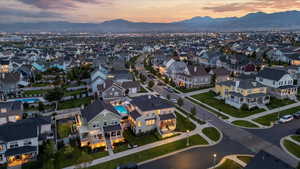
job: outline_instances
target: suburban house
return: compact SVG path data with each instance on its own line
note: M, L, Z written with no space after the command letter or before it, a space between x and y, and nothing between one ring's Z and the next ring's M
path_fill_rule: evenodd
M113 144L124 141L122 133L123 129L121 123L122 118L112 105L99 100L96 100L95 102L89 105L83 110L81 111L81 115L76 117L77 126L80 138L81 147L85 147L85 146L89 147L93 149L101 147L112 148Z
M234 81L232 80L220 82L215 85L215 92L219 94L225 101L225 103L230 105L239 109L242 108L243 105L247 105L248 108L252 108L257 107L264 106L270 102L270 98L267 93L267 87L259 83L254 80L248 79L249 80Z
M173 75L172 78L173 81L178 87L191 88L205 87L210 85L211 83L211 75L207 73L204 67L197 65L193 66L191 65L187 65L184 70L180 72Z
M283 98L287 98L294 99L297 93L297 86L294 85L294 81L292 76L285 70L273 68L264 68L263 70L259 71L257 77L256 76L256 81L268 87L268 93L271 95L281 99Z
M4 164L7 163L9 167L10 166L18 166L28 162L29 161L34 160L37 156L39 151L38 142L38 131L37 126L33 124L21 123L7 123L9 124L1 125L0 128L0 134L1 132L0 141L0 164Z
M22 119L23 111L23 106L22 102L16 101L12 101L8 102L0 102L0 125L7 124L5 123L11 122L15 122Z
M97 93L98 91L98 86L103 84L106 79L107 79L107 75L108 71L103 67L99 66L97 70L93 71L90 76L91 83L90 85L93 93Z
M99 95L102 99L106 101L110 101L114 100L119 99L125 96L125 89L117 83L113 82L112 80L108 79L109 80L105 80L103 84L98 86L99 94Z
M0 73L0 92L3 92L5 94L13 93L17 91L18 85L22 78L20 74L21 73L14 72L11 72L7 73Z
M213 69L208 73L213 76L215 83L218 83L224 81L230 80L230 73L227 69L223 68L215 68L217 69Z
M149 95L142 95L144 96L135 97L130 101L130 105L127 107L130 113L128 118L132 130L136 135L140 134L153 131L157 131L163 136L170 135L176 128L176 122L175 107L166 101L158 97Z

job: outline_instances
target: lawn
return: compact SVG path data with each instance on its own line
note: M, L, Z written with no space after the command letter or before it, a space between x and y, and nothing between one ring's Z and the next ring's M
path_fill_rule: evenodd
M46 83L34 83L30 86L35 87L44 87L50 85Z
M74 96L82 93L86 93L88 91L85 89L80 89L80 90L66 91L65 90L64 96Z
M222 114L218 112L211 109L205 105L202 104L188 97L186 98L195 104L197 104L204 108L208 111L213 113L217 116L220 117L225 120L225 119L229 119L229 117Z
M274 113L264 116L254 119L254 121L261 124L266 126L270 126L272 121L273 122L274 122L278 120L278 113ZM279 112L279 117L286 115L292 114L298 111L300 111L300 106L296 107L289 109Z
M23 91L24 95L42 95L46 94L47 90L31 90L27 91Z
M294 101L287 99L278 99L274 97L271 97L270 99L270 103L266 106L270 109L274 109L276 108L285 106L291 104L295 103Z
M237 156L237 158L247 164L251 161L253 157L249 156Z
M141 90L137 93L147 93L148 92L145 88L141 86L140 89Z
M195 129L196 128L195 124L194 124L187 118L186 118L179 113L178 112L174 112L176 113L176 131L181 132L186 132L187 130L191 131Z
M213 86L208 86L206 87L192 88L186 88L176 87L176 89L184 93L187 93L196 91L210 88Z
M241 118L249 116L255 114L260 113L266 111L263 109L259 109L247 110L243 110L237 109L229 105L225 104L226 103L222 100L219 100L213 97L217 96L212 92L206 92L208 93L204 93L192 96L193 98L211 106L229 115L234 117Z
M288 151L297 157L300 158L300 146L288 140L284 140L283 144Z
M221 135L217 129L213 127L208 127L203 129L202 128L202 132L209 138L214 141L218 141L220 139L220 135Z
M72 123L68 122L64 123L59 123L58 121L57 126L58 138L61 138L59 139L67 137L71 134Z
M259 128L260 127L255 124L248 121L242 120L235 120L237 121L233 121L232 124L243 127L255 128Z
M202 120L201 121L198 117L194 116L191 115L190 118L195 121L199 124L201 125L206 124L206 122ZM176 107L176 108L186 115L190 115L190 113L189 113L177 106Z
M290 137L292 138L292 139L300 143L300 135L294 135Z
M87 168L89 169L114 169L120 164L125 164L131 162L137 163L151 159L163 155L182 149L188 147L186 143L188 139L184 139L177 141L163 145L147 150L146 150L133 154L123 157L113 160L100 164ZM199 135L194 135L189 137L190 146L199 145L206 145L209 143Z
M237 163L232 160L226 159L224 163L223 163L219 166L214 169L239 169L244 168Z
M127 142L128 143L132 145L136 145L140 146L155 142L160 140L160 138L158 134L159 133L155 133L157 132L155 131L141 135L137 136L135 136L131 130L127 130L125 131L124 131L123 135L125 139Z
M83 98L71 100L62 102L59 102L58 107L59 110L64 109L68 109L72 108L81 107L81 105L86 105L91 103L91 98L89 97L85 97L87 98Z

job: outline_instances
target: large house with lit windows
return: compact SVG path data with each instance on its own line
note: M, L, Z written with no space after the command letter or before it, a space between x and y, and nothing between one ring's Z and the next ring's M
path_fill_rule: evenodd
M268 88L268 93L273 96L281 99L286 98L295 99L296 97L297 91L297 87L294 83L293 77L285 70L281 69L271 68L265 68L259 72L256 78L256 81L263 85L267 86Z
M157 130L162 136L170 134L176 129L176 122L175 107L167 101L155 96L147 95L137 97L133 98L128 106L129 111L129 115L128 119L132 130L136 135L152 131Z
M28 162L34 159L35 159L38 154L38 128L36 125L27 123L7 123L9 124L1 125L0 128L0 164L5 164L6 162L8 166L18 166Z
M0 102L0 125L7 124L5 123L12 122L16 122L18 120L22 119L23 109L23 104L21 102L17 101L11 101L9 102Z
M93 149L101 147L112 148L113 144L124 141L124 139L122 134L123 128L121 124L122 117L120 115L112 105L104 102L100 100L96 100L96 101L89 105L83 110L82 109L81 115L76 116L76 121L81 143L81 147L85 147L85 146L89 147Z
M230 80L217 83L215 87L215 92L219 94L221 98L225 99L225 103L230 105L239 109L243 106L241 105L247 105L248 108L252 108L257 107L264 106L270 102L270 97L267 93L267 87L259 83L254 80L246 79L248 80L239 80L241 81L235 80L237 81Z

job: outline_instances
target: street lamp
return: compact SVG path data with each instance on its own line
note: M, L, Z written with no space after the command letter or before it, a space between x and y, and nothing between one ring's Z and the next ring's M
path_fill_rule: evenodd
M217 154L215 152L213 155L213 169L215 169L216 165L216 160Z
M187 130L187 142L186 146L187 146L191 145L189 143L189 132L191 131Z

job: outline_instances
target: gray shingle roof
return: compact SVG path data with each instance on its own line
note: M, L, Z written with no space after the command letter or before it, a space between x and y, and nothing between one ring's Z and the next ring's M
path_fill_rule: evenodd
M142 115L135 110L131 112L130 111L129 116L130 116L135 120L141 116Z
M259 72L258 71L258 75L256 76L261 77L267 79L269 79L277 81L281 79L285 74L286 74L288 73L284 70L277 69L271 68L265 68Z
M35 152L37 151L37 147L33 146L24 146L22 147L15 148L11 149L8 149L5 153L6 156L10 156L21 155L25 153Z
M103 128L104 132L118 131L123 129L121 127L120 124L116 124L118 125L114 125L104 126Z
M8 123L0 126L0 131L1 135L0 136L0 140L6 141L7 142L11 141L20 140L24 139L37 137L37 127L35 124L27 123L21 123L17 122L15 123Z
M104 110L105 110L105 109L117 114L118 115L119 115L117 111L116 111L112 105L102 102L104 101L96 100L95 102L89 105L84 109L83 109L81 113L84 118L88 121L92 120L92 119Z
M142 96L136 97L132 99L131 104L135 105L136 106L143 111L148 111L162 109L169 108L173 108L174 106L170 104L170 103L165 100L162 99L158 97L148 95L144 95Z
M174 114L173 113L169 113L167 114L160 114L159 116L160 120L162 120L175 119L176 118Z

